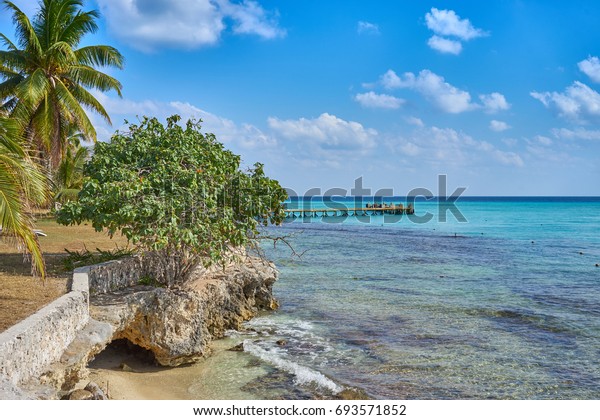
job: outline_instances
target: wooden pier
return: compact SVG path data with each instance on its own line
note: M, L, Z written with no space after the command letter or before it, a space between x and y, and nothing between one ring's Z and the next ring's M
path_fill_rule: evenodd
M380 207L341 208L303 209L284 209L287 218L299 218L322 217L334 217L361 216L388 215L395 215L414 214L414 209L412 206L404 207L401 204L396 206Z

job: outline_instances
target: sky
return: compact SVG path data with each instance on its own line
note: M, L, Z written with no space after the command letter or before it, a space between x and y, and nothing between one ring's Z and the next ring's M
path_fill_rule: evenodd
M101 10L100 31L84 39L85 44L107 44L117 47L127 60L123 70L103 69L123 82L122 99L113 93L95 92L111 116L112 125L91 114L100 141L108 141L116 129L125 130L124 121L136 122L141 116L154 116L164 120L172 114L203 120L202 129L213 134L249 166L258 161L265 164L266 173L297 194L341 188L350 191L361 177L363 187L373 192L390 188L395 195L405 195L415 188L426 188L438 195L438 175L447 175L449 193L460 187L467 187L465 195L600 195L600 33L598 29L600 1L530 1L520 0L460 1L389 1L161 0L97 0L85 2L84 8ZM14 40L14 31L7 11L0 11L0 31ZM36 11L36 1L14 0L30 16Z

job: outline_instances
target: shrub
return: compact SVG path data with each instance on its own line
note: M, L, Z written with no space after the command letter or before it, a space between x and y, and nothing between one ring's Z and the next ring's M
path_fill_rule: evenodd
M160 282L169 286L185 281L191 270L199 263L208 266L215 263L225 263L231 256L232 249L256 244L260 225L280 224L284 217L282 203L288 196L278 182L265 176L262 164L258 163L248 170L240 169L241 159L218 142L213 134L202 134L199 122L191 120L183 127L178 124L180 117L168 117L166 128L155 118L144 118L139 125L130 124L128 133L117 132L108 143L96 143L93 158L86 164L84 171L85 178L78 202L68 202L56 215L60 223L71 224L89 220L97 231L106 229L111 236L119 231L143 252L148 265L147 269Z

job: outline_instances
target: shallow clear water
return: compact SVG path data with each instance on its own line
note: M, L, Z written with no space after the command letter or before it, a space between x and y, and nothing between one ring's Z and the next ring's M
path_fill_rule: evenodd
M274 249L265 244L266 253L280 267L280 278L273 288L282 305L279 311L259 317L248 323L257 336L240 337L247 343L245 351L276 372L285 372L287 380L279 385L333 394L346 387L360 388L373 398L464 399L500 398L533 399L597 399L600 392L600 269L594 265L600 262L600 200L555 199L551 200L524 200L476 199L459 202L458 208L469 222L459 224L449 212L447 222L439 223L435 202L416 202L417 216L429 211L437 217L425 224L412 223L406 216L392 224L389 217L311 219L310 224L298 219L272 230L278 235L289 235L295 250L304 253L301 259L291 257L289 249L281 245ZM258 388L253 391L256 398L270 398ZM275 341L287 340L283 347Z

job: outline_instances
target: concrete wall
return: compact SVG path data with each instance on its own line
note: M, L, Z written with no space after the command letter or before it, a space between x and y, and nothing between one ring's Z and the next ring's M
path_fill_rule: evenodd
M87 275L84 271L74 274L70 292L56 300L29 317L0 334L0 376L17 385L35 377L39 377L50 364L60 359L67 346L72 342L78 332L89 322L89 289Z

